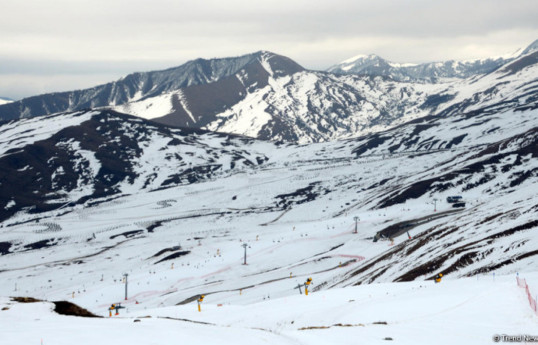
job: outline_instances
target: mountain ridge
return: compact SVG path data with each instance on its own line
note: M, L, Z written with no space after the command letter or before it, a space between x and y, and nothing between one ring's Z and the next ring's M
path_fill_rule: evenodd
M451 60L434 62L418 63L396 63L388 61L379 56L374 54L364 55L359 55L345 60L328 68L327 71L339 74L361 74L377 76L385 76L400 81L428 82L430 83L449 78L455 78L462 79L471 77L475 75L489 73L510 62L538 50L538 40L537 39L524 49L520 49L514 53L501 57L497 57L469 60Z
M340 74L307 70L289 58L266 51L261 51L235 58L205 60L197 59L175 68L154 72L132 74L116 82L85 90L68 93L43 95L0 106L0 118L10 119L84 108L108 108L164 124L238 134L266 140L302 143L330 141L363 135L383 130L424 116L435 115L445 116L456 111L464 112L495 102L514 107L526 102L532 104L538 90L532 77L537 69L534 49L538 42L526 48L527 54L514 59L491 72L462 79L453 78L436 83L409 81L399 81L391 76L375 75ZM425 67L393 65L374 55L359 57L374 60L379 75L384 69L411 68L427 71ZM453 66L445 63L445 67L454 70ZM510 73L505 73L503 68L510 68Z
M162 70L150 72L136 72L123 77L116 81L81 90L53 93L29 97L0 107L0 118L4 120L38 116L67 111L74 111L83 109L117 105L157 95L184 87L208 83L236 73L243 67L258 59L268 52L261 51L254 53L232 58L222 58L206 60L201 58L189 61L182 65Z

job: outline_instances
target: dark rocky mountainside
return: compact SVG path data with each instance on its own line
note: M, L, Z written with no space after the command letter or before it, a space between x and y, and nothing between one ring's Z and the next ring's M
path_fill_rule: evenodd
M0 107L0 119L5 120L39 116L60 112L119 105L138 100L142 100L193 85L201 85L215 82L223 78L232 76L244 68L256 70L253 64L259 64L259 59L267 52L259 52L234 58L210 59L212 60L198 59L188 62L180 66L160 71L135 73L129 75L117 81L87 89L68 92L53 93L30 97ZM285 57L276 56L283 63L278 70L280 74L292 73L303 68Z

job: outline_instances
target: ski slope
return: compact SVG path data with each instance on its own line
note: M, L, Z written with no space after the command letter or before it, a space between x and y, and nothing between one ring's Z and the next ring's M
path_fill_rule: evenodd
M195 304L157 308L146 308L144 304L130 305L117 316L94 319L54 314L52 303L14 303L5 298L0 299L0 311L0 321L3 326L2 341L7 344L25 343L68 345L74 342L83 345L110 342L112 337L116 344L165 344L189 343L232 344L354 344L358 342L370 344L421 344L434 342L438 344L492 344L494 336L513 335L527 335L536 337L538 318L527 305L523 290L516 286L514 275L506 276L486 276L444 281L439 284L424 282L373 284L311 293L307 296L298 294L244 305L237 303L217 304L210 295L205 298L199 313ZM536 282L538 274L527 275ZM248 299L248 292L241 297Z
M487 111L444 118L431 117L370 136L334 142L305 145L279 144L220 134L167 128L118 113L97 111L64 114L3 124L1 172L14 183L17 191L1 199L4 211L0 229L0 286L2 326L6 325L8 342L66 344L85 332L81 344L111 341L128 344L163 344L186 340L216 343L345 344L360 341L386 343L385 337L404 344L431 342L472 344L491 342L494 334L532 334L537 321L522 289L514 282L517 274L526 279L536 295L538 239L536 235L537 184L536 108L492 113ZM107 319L82 319L53 315L48 304L12 304L8 296L27 296L49 301L69 300ZM407 233L390 240L372 241L379 232L403 222L418 222ZM468 207L454 213L446 197L463 194ZM47 208L20 207L24 195L43 199ZM297 287L310 277L314 280L309 296L299 294ZM111 303L122 303L121 317L107 318ZM51 154L47 159L21 161L43 150ZM436 285L430 279L438 272L445 272L443 283ZM195 301L201 294L206 296L199 314ZM72 181L59 173L74 170ZM124 274L128 274L128 292L126 301ZM73 166L87 172L84 180ZM116 172L122 169L132 174L127 177ZM103 154L114 153L112 162ZM244 266L244 243L248 262Z

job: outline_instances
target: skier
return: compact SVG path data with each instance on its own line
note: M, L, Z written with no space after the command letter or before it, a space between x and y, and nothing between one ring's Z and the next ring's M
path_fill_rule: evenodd
M443 275L444 274L440 273L438 274L434 277L435 283L440 283L441 281L441 277L442 279Z

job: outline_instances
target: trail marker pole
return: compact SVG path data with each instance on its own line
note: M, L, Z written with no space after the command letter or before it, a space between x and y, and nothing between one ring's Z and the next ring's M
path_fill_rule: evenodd
M126 273L124 274L125 284L125 300L129 299L128 298L128 274Z
M246 252L247 254L247 246L248 246L245 242L242 246L244 247L244 263L242 264L246 265L247 264L246 260L247 256Z
M355 224L354 232L352 233L356 234L358 233L357 226L357 222L360 220L359 217L355 216L354 218Z
M434 212L436 212L436 203L438 199L436 198L433 199L434 203Z

